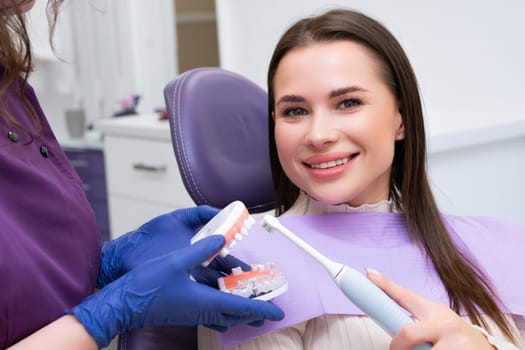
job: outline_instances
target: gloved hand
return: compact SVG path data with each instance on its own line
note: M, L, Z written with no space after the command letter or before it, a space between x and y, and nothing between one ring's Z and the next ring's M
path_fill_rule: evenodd
M208 266L204 267L201 264L191 269L191 274L193 278L197 281L201 283L206 284L215 288L218 288L218 279L226 275L231 274L233 268L237 267L241 267L242 271L249 271L252 267L244 262L231 255L224 257L217 255L215 258Z
M199 265L224 246L224 237L218 235L206 238L193 245L151 260L137 267L86 299L79 305L65 312L74 315L94 338L99 347L105 347L117 335L136 328L155 326L184 326L201 325L223 330L230 326L245 323L259 325L265 320L280 320L285 316L281 309L269 302L253 300L225 293L189 279L190 270Z
M160 256L189 245L190 241L197 229L206 223L217 214L219 210L208 206L199 206L197 207L177 210L157 217L146 223L139 228L111 241L104 242L102 249L101 260L97 282L97 288L103 288L106 284L110 283L135 267L153 258ZM231 269L225 273L230 273Z

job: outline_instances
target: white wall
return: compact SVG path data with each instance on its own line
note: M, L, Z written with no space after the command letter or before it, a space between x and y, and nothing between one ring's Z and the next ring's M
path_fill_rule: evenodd
M522 43L525 30L525 1L511 0L497 3L488 1L470 0L457 1L453 0L429 1L407 0L352 0L325 1L321 0L216 0L221 66L249 77L261 86L266 87L266 68L273 49L280 35L298 18L320 12L337 5L359 10L381 21L391 30L405 48L418 76L429 118L438 114L442 118L447 115L443 111L467 111L473 122L478 120L473 111L492 111L509 114L521 114L516 118L525 118L522 108L525 95L523 84L525 80L525 47Z
M61 29L55 33L53 42L57 56L51 49L49 42L48 22L45 11L46 1L37 1L28 16L28 29L32 44L35 71L30 76L30 81L38 96L46 115L50 116L57 132L65 134L65 125L64 114L66 109L77 107L78 99L74 92L78 90L76 70L74 65L65 63L75 61L75 49L73 43L72 7L66 2L68 6L63 6L58 25Z
M341 0L328 2L321 0L216 0L221 67L244 75L266 89L266 69L274 47L281 34L299 18L341 6L361 11L379 20L392 31L406 51L418 76L423 97L429 141L429 175L440 207L445 213L500 216L525 223L525 110L525 45L523 45L525 1L511 0L497 3L477 0L452 0L430 1L406 0Z
M505 218L525 224L525 121L518 126L521 130L521 136L514 136L457 148L449 148L442 151L431 152L429 156L428 169L432 188L440 209L446 213L461 215L484 215Z

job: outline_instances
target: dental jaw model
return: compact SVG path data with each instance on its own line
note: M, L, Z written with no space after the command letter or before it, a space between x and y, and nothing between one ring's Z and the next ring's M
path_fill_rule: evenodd
M268 263L264 264L251 264L251 271L244 271L239 267L233 268L231 274L218 279L219 288L223 291L245 297L262 300L270 300L283 293L287 290L287 283L284 276L273 263ZM225 257L243 237L247 235L249 228L256 222L251 216L243 203L239 201L234 201L223 209L204 226L199 230L191 240L191 244L211 235L220 234L225 237L225 244L219 252L206 261L201 264L207 267L213 260L218 255Z
M204 226L199 230L191 240L191 244L211 235L220 234L224 236L225 240L225 244L220 252L211 257L208 261L203 262L202 265L206 267L218 255L224 257L228 255L230 251L242 238L248 234L248 229L252 226L255 221L249 214L243 203L239 201L236 201L231 203L223 209Z
M270 300L283 293L287 290L287 283L284 276L273 263L267 263L265 264L251 264L251 271L242 271L240 267L232 268L232 274L224 277L219 278L218 283L220 290L245 297L263 300Z

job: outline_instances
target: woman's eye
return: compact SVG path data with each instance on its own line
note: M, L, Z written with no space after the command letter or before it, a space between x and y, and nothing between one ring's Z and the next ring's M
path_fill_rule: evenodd
M283 111L283 115L287 117L294 117L306 115L308 113L302 108L289 108Z
M362 104L360 100L352 98L353 99L346 99L339 103L338 108L339 109L346 109L353 108Z

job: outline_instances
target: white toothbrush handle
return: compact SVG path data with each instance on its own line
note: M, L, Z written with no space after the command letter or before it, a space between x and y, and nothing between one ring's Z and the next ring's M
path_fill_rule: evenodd
M335 281L346 296L350 300L359 308L375 321L392 336L398 332L404 326L414 322L398 304L393 301L390 297L361 273L345 265L340 273L335 277ZM432 348L431 343L425 343L414 346L411 350L427 350Z

